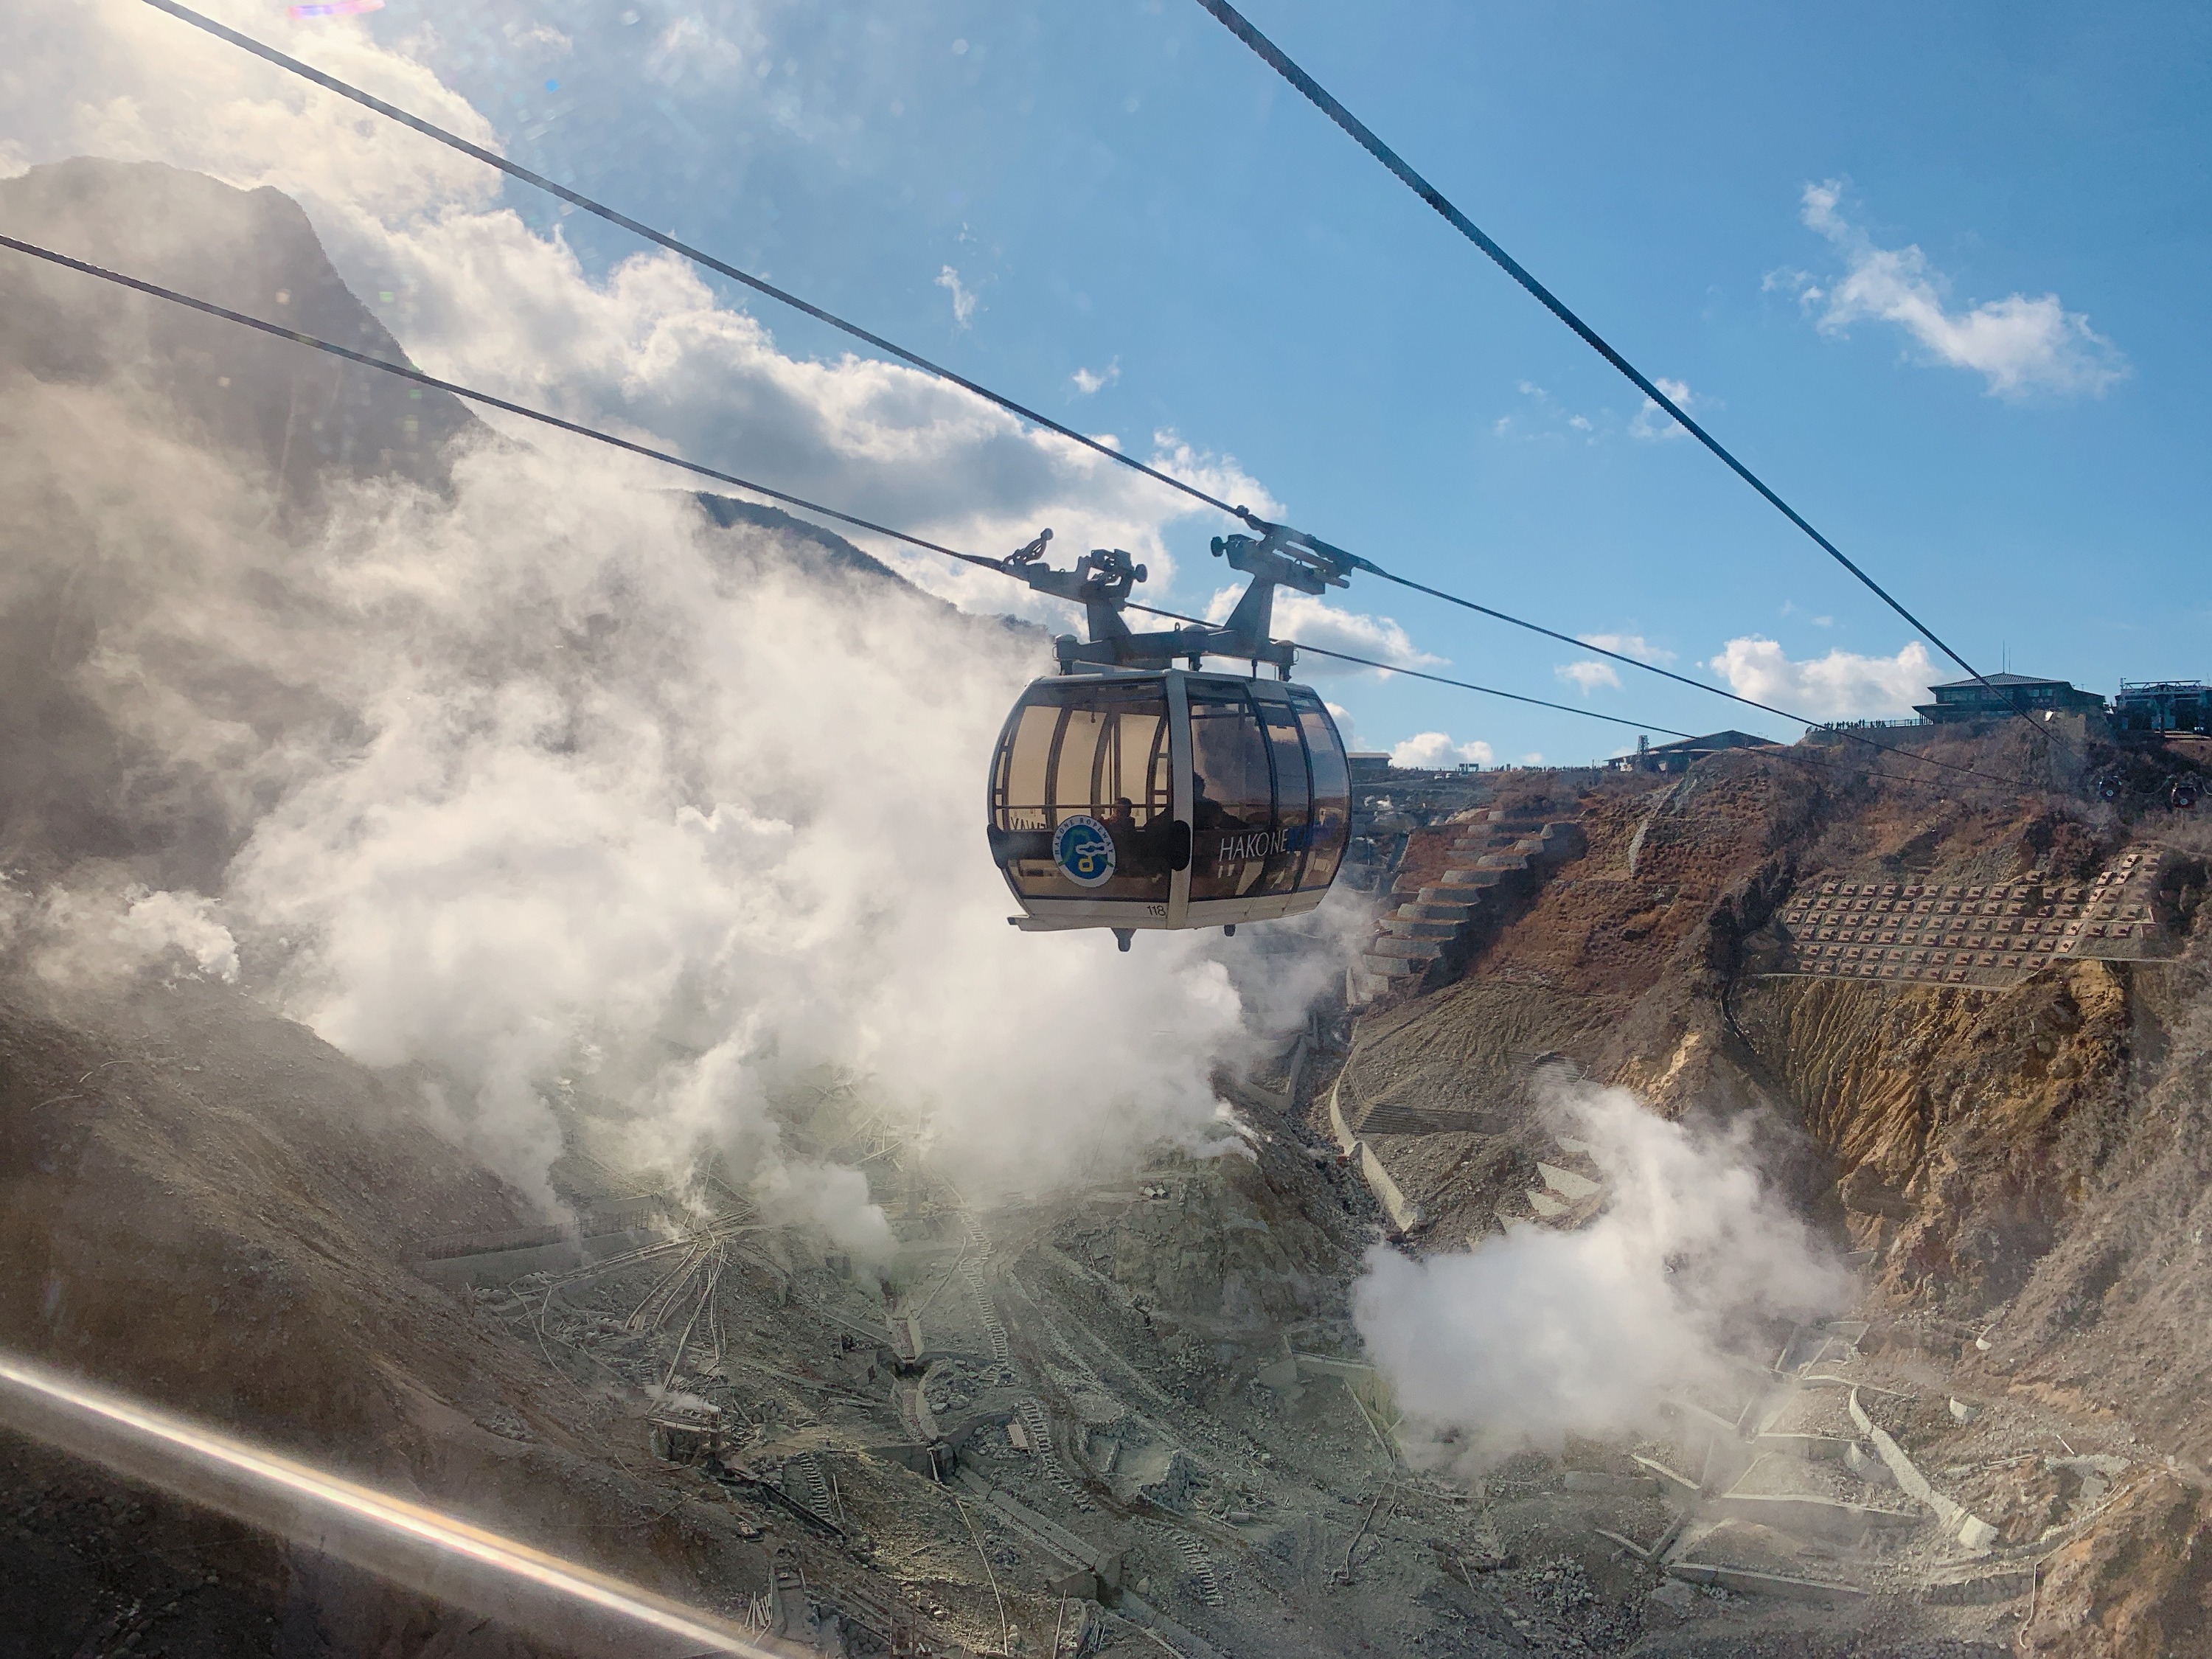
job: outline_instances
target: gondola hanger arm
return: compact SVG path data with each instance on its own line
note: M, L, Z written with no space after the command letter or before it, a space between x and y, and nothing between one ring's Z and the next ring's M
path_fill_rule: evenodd
M1365 562L1287 526L1277 525L1241 508L1239 514L1258 536L1236 534L1212 539L1211 552L1250 578L1245 591L1224 622L1138 634L1130 630L1120 614L1134 585L1146 580L1149 571L1121 550L1091 550L1071 569L1058 569L1044 562L1052 533L1048 529L1002 561L1001 568L1036 591L1084 606L1089 640L1063 635L1054 642L1063 673L1084 666L1158 669L1181 658L1195 669L1207 656L1271 664L1285 680L1295 660L1295 648L1272 639L1272 607L1275 588L1282 586L1315 597L1348 585L1347 573Z

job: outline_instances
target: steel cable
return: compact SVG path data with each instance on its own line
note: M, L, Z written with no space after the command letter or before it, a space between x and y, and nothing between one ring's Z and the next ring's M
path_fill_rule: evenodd
M0 246L273 337L282 338L398 378L766 496L788 505L969 563L1000 568L1000 562L965 553L651 447L428 374L408 365L378 357L0 234Z
M1353 655L1293 640L1284 641L1298 651L1393 674L1398 674L1559 712L1694 741L1695 735L1649 722L1626 719L1382 661ZM1195 623L1203 619L1129 602L1124 608L1181 622ZM1927 762L1940 767L1950 764L1900 748L1886 751L1909 762ZM1984 781L2015 787L2011 782L1974 769L1952 767ZM1869 776L1902 783L1919 781L1869 768ZM1842 736L1850 735L1832 727L1813 727ZM1784 758L1798 758L1794 750L1784 749ZM1827 757L1808 756L1824 762Z
M1887 753L1902 754L1905 752L1832 723L1813 720L1784 709L1687 677L1658 665L1560 632L1394 574L1368 564L1364 568L1381 578L1519 628L1675 682L1681 684L1818 730L1827 731ZM1914 753L1910 758L1975 775L1988 776L1972 769Z
M1650 723L1612 715L1486 686L1389 662L1357 656L1290 639L1281 641L1307 654L1328 658L1360 666L1428 681L1578 716L1689 739L1697 735ZM1127 601L1123 608L1174 621L1207 626L1206 619Z
M1226 0L1197 0L1200 5L1508 275L1821 549L1985 690L1996 691L1985 677L1801 514L1683 409L1512 257ZM2045 740L2051 739L2014 703L2008 707Z
M303 345L349 362L777 501L790 507L1011 578L1017 574L1002 561L960 550L621 436L285 326L258 318L0 233L0 246L272 337ZM1522 628L1650 670L1680 683L1900 757L2011 786L1990 775L1905 750L1709 686L1519 618L1397 577L1360 560L1362 568ZM1618 725L1672 732L1672 729L1428 673L1285 640L1297 649ZM1129 609L1203 626L1205 620L1137 604Z
M228 27L173 0L145 0L146 3L236 47L620 228L786 305L1005 410L1248 524L1257 524L1253 514L933 362L772 283ZM1237 11L1219 0L1200 0L1215 15L1551 309L1917 629L1988 690L1988 682L1808 524L1454 207ZM1553 638L1570 638L1395 574L1361 556L1347 555L1358 567L1389 580ZM1812 727L1821 724L1673 673L1638 659L1620 655L1619 661ZM828 508L816 508L831 518L972 562L996 563L930 544ZM726 482L743 482L651 450L637 451ZM482 394L463 393L511 412L545 418ZM780 500L793 499L757 484L743 485Z
M1238 508L1198 487L995 392L777 286L172 0L145 0L146 3L265 61L399 123L424 136L796 310L914 367L979 397L1007 411L1232 516L1243 516Z

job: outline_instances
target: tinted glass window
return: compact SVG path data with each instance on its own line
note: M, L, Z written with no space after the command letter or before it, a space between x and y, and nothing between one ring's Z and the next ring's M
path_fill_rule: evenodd
M1159 683L1103 684L1066 681L1034 686L1009 729L994 766L991 838L994 856L1024 896L1121 898L1165 902L1173 848L1166 702Z
M1202 689L1193 685L1189 693L1193 754L1193 855L1190 896L1194 901L1240 896L1256 890L1264 874L1274 828L1272 775L1267 741L1249 697L1240 689Z
M1291 892L1298 886L1301 870L1306 861L1310 811L1310 775L1298 716L1288 704L1255 698L1265 730L1273 773L1276 809L1275 830L1260 888L1268 893Z
M1000 749L994 776L993 823L1000 830L1042 830L1045 829L1046 771L1061 710L1051 704L1032 703L1021 707Z
M1325 888L1331 883L1345 851L1349 832L1350 779L1342 742L1326 708L1312 693L1302 690L1292 694L1305 741L1313 787L1312 817L1308 836L1310 853L1299 884L1304 889Z

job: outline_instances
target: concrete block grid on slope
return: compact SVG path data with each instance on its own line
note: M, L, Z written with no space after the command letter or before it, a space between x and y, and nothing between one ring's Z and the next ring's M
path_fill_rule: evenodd
M1376 933L1365 947L1362 966L1392 988L1419 983L1438 964L1457 962L1486 915L1495 914L1501 888L1517 897L1544 879L1557 866L1581 854L1587 843L1579 825L1571 819L1546 821L1540 814L1493 808L1470 821L1448 849L1453 864L1431 883L1406 875L1395 881L1389 896L1400 902L1377 921Z
M2163 848L2128 851L2089 883L2064 883L2033 873L2015 881L1982 884L1826 880L1791 899L1779 917L1789 950L1783 974L2005 988L2050 967L2080 959L2144 960L2170 953L2172 920L2160 896L2164 877L2175 855Z

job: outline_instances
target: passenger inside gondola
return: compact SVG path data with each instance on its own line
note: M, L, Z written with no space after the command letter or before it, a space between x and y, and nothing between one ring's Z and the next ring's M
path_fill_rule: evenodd
M1115 842L1120 869L1132 878L1155 878L1169 874L1173 868L1177 825L1165 811L1154 811L1143 824L1137 822L1133 804L1127 798L1117 798L1105 822Z
M1116 870L1128 876L1152 872L1145 857L1139 828L1136 821L1133 802L1126 795L1116 798L1103 820L1115 848Z
M1194 831L1200 834L1218 831L1229 826L1223 805L1208 794L1205 775L1194 771L1192 775L1193 791L1193 826Z

